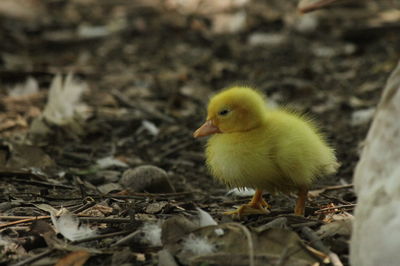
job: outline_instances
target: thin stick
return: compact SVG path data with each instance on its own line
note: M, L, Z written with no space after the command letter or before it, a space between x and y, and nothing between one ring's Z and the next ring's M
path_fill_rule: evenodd
M55 187L67 189L75 189L75 187L67 185L50 183L51 182L40 181L34 180L30 180L15 178L14 178L10 180L12 181L16 181L17 182L29 184L33 185L49 187L51 188Z
M4 224L0 224L0 229L4 228L18 224L30 222L33 222L37 220L42 220L49 219L52 217L50 216L39 216L35 217L29 216L0 216L0 220L9 220L14 221ZM132 220L129 218L116 218L96 217L92 217L82 216L78 215L79 219L83 221L91 222L106 223L130 223Z
M311 12L316 10L321 9L325 7L330 5L339 0L321 0L314 3L307 5L303 7L300 7L298 8L300 12L304 14L305 13Z
M87 196L95 199L104 198L126 199L136 199L151 198L156 199L175 198L182 197L184 196L193 194L193 192L187 191L185 192L161 193L149 193L131 192L127 195L108 194L106 195L87 195ZM43 198L50 200L82 200L82 197L68 198L61 198L44 196Z
M328 191L337 190L342 189L353 188L354 185L352 184L347 184L345 185L340 185L330 186L326 187L318 188L314 190L309 191L310 193L311 191L311 193L316 191L320 193L322 193Z
M95 204L96 206L96 202L94 201L90 201L92 202L88 202L82 206L72 211L72 212L76 214L84 211L94 206Z
M352 208L356 207L356 204L350 204L346 205L343 205L332 207L325 208L315 211L315 213L320 213L331 210L340 209Z
M344 185L340 185L330 186L323 188L326 190L324 191L333 190L344 189L348 188L351 188L355 185L351 184L348 184Z
M141 230L137 230L133 232L122 238L116 242L112 245L111 246L111 247L115 247L123 245L127 243L133 239L135 237L141 232Z
M228 223L228 225L239 227L244 233L247 239L249 252L249 265L251 266L255 266L254 253L254 249L252 237L250 232L248 228L239 223Z
M113 194L107 195L102 196L102 197L117 198L123 199L124 198L128 199L131 198L144 197L159 198L172 197L183 196L193 194L193 192L185 192L165 193L145 193L133 192L135 193L130 193L130 195L117 195Z
M311 242L315 247L316 248L329 256L331 263L335 266L343 266L343 265L338 256L327 247L325 246L321 240L313 230L306 226L301 229L301 231Z
M129 233L131 232L129 231L119 231L121 232L117 232L105 234L95 236L84 239L79 240L75 241L73 241L70 243L71 245L78 244L91 241L98 240L106 238L111 237L122 235Z
M23 223L32 222L39 220L50 219L50 216L39 216L35 217L23 216L0 216L0 220L13 220L13 222L6 223L4 224L0 224L0 229Z

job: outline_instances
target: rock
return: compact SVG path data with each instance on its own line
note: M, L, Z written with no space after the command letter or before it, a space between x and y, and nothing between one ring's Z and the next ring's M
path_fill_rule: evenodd
M167 174L164 170L158 167L150 165L144 165L135 168L126 170L123 174L119 184L123 185L126 189L136 192L163 193L171 193L176 191L170 182Z
M350 261L353 266L367 266L382 265L389 266L399 265L400 257L400 229L400 210L399 206L400 198L400 166L399 162L400 154L400 125L399 121L400 105L400 61L387 82L366 139L364 148L354 174L354 185L358 200L356 209L350 248Z

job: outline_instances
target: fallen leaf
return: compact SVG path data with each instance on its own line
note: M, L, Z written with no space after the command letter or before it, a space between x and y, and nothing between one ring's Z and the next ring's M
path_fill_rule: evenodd
M149 214L155 214L161 212L168 204L168 202L166 201L161 201L159 202L155 202L150 204L146 207L145 212Z
M113 210L113 208L99 204L94 205L94 206L87 209L82 212L79 213L79 215L89 216L96 217L104 217L107 215L108 215L112 214Z
M317 232L318 235L322 238L331 237L329 236L337 235L350 236L352 231L352 225L354 217L354 216L346 212L343 213L330 215L329 218L329 223L325 224L326 225L321 226Z
M70 253L59 260L57 262L55 265L56 266L80 266L84 265L86 261L90 258L91 254L89 252L81 250L82 251L75 251Z

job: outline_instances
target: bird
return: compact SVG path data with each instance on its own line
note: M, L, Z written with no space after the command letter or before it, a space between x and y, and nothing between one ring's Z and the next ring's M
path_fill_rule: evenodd
M266 191L272 194L281 193L297 193L297 199L294 211L295 215L304 216L307 197L309 188L317 178L334 174L340 165L337 160L334 149L330 146L319 128L313 120L303 114L294 111L286 107L271 108L267 104L266 96L258 90L247 86L231 86L219 92L210 99L207 109L207 117L205 123L198 128L193 134L195 138L210 136L205 147L206 164L211 174L231 188L252 188L256 190L250 202L233 211L224 213L239 216L253 214L267 214L270 207L261 194Z

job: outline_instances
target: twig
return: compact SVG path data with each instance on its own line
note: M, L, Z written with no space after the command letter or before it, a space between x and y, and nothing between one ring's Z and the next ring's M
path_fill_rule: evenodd
M187 191L185 192L163 193L144 193L132 192L128 193L131 195L118 195L114 194L100 195L88 195L86 196L95 199L113 198L118 199L141 199L146 198L159 199L163 199L178 198L193 194L193 192L189 192ZM82 197L68 198L62 198L46 196L43 196L43 198L56 201L61 200L71 201L74 200L82 200Z
M325 208L315 211L315 213L322 213L326 211L338 209L342 209L353 208L357 205L355 204L349 204L347 205L343 205L332 207Z
M2 224L1 223L0 228L4 228L18 224L30 222L33 222L37 220L43 220L52 218L49 216L39 216L35 217L29 216L0 216L0 220L10 220L15 222L9 222L11 223ZM132 219L128 218L117 218L95 217L79 216L78 214L79 219L83 221L89 222L108 223L130 223Z
M316 248L329 256L331 263L335 266L343 266L343 265L338 256L322 243L322 242L318 236L313 230L306 226L301 229L301 231L311 242L315 247Z
M126 199L135 199L152 198L156 199L157 198L161 199L170 198L175 198L182 197L184 196L193 194L193 192L188 192L168 193L140 193L130 192L130 195L118 195L112 194L101 196L99 197L107 198ZM91 196L94 197L94 198L99 196Z
M268 229L275 228L283 228L287 226L288 219L285 217L279 217L267 223L253 229L258 233L260 233Z
M325 194L326 193L320 193L319 195L330 200L339 202L340 203L344 205L352 204L353 203L344 200L338 199L340 198L330 196Z
M41 186L49 187L51 188L56 187L68 189L75 189L75 187L61 184L56 184L42 181L30 180L14 178L15 179L11 179L11 181L15 181L17 182L24 183Z
M35 217L23 216L0 216L0 220L11 220L15 222L4 223L6 224L0 224L0 229L23 223L29 222L33 222L38 220L49 219L50 219L50 216L39 216Z
M332 4L333 3L340 0L321 0L316 2L315 2L308 5L302 6L304 7L299 6L298 8L301 13L306 13L311 12L316 10L321 9Z
M35 261L36 261L47 255L52 253L55 249L50 249L46 251L45 251L34 256L24 260L10 266L15 266L30 265Z
M325 191L334 190L344 189L349 188L351 188L355 185L351 184L347 184L345 185L341 185L329 186L324 188Z
M106 238L111 237L122 235L129 233L131 232L129 231L119 231L121 232L117 232L105 234L95 236L84 239L79 240L75 241L73 241L70 243L71 245L78 244L91 241L98 240Z
M129 223L133 221L129 218L105 218L107 217L102 218L98 217L82 217L78 215L79 219L83 221L91 222L106 223Z
M312 194L317 192L318 195L328 191L337 190L341 189L352 188L353 186L353 184L347 184L345 185L339 185L324 187L317 189L309 191L310 194Z
M95 201L91 201L89 202L88 202L82 206L74 210L72 210L70 211L74 213L77 214L86 210L96 205L96 202Z
M248 228L243 225L239 223L230 223L226 224L229 225L237 227L241 229L244 233L247 239L248 244L249 256L249 265L251 266L255 266L254 253L254 249L252 237L250 232Z
M111 247L115 247L123 245L127 243L133 239L135 237L141 232L141 230L137 230L133 232L122 238L116 242L112 245L111 246Z
M307 226L314 226L322 223L319 221L309 221L311 222L307 222L295 224L291 224L290 227L295 228L297 228Z

